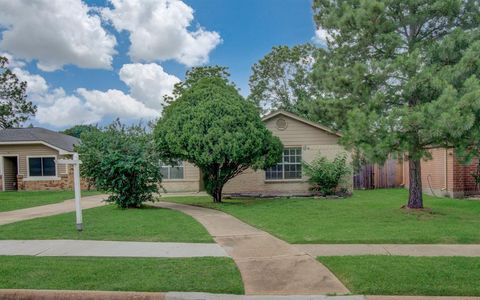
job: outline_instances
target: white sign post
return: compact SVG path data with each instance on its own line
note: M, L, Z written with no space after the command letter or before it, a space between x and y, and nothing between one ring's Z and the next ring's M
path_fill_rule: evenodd
M58 160L58 163L63 164L69 165L73 165L74 169L74 188L75 198L76 218L76 227L78 231L83 231L83 226L82 213L80 201L81 197L80 178L80 164L82 163L79 159L78 153L73 153L73 160L69 160L65 159Z

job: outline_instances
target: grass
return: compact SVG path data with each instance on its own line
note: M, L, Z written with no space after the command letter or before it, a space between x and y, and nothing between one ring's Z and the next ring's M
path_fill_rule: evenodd
M47 289L70 290L98 290L121 291L147 291L151 292L186 291L243 294L243 286L241 277L233 261L228 258L153 258L118 258L78 257L39 257L17 256L0 256L0 289Z
M480 243L480 202L424 196L424 206L431 208L431 212L408 212L400 207L405 204L409 193L403 189L380 189L367 191L355 191L351 198L336 200L323 200L311 198L234 200L227 200L220 204L213 204L210 197L180 197L162 198L162 201L179 202L222 210L254 226L269 232L291 243L403 243L407 244L426 243L459 243L463 244L474 243Z
M75 212L28 220L0 226L0 239L73 239L132 241L177 242L213 242L212 238L204 228L192 218L180 212L166 209L156 208L126 209L120 209L112 205L83 210L84 232L77 232L75 228Z
M419 257L397 256L336 256L334 257L321 257L317 259L327 266L350 289L353 294L386 295L416 295L469 296L480 296L480 257Z
M32 207L56 203L66 200L74 198L74 191L8 191L6 192L0 192L0 212L8 211ZM90 196L100 194L100 192L94 191L82 191L82 196Z

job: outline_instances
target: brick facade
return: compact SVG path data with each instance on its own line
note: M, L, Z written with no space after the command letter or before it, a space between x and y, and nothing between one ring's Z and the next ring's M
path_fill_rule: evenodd
M73 190L74 181L73 170L73 166L67 166L67 174L60 174L59 177L61 179L53 180L24 180L24 176L18 174L17 178L18 190L32 191L35 190ZM88 181L82 178L80 184L82 190L92 189L93 187L89 185Z
M471 175L476 171L478 160L473 161L467 165L462 164L455 155L454 149L436 148L430 150L432 159L421 161L422 181L422 187L424 192L428 194L433 194L438 196L461 197L473 194L480 193L480 191L476 189L474 177ZM408 171L408 162L406 159L403 164L404 183L407 188L409 184Z

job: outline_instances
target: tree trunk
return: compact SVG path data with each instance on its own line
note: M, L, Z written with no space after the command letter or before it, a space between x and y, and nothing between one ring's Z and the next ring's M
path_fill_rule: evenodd
M221 203L222 201L222 194L223 186L217 186L214 191L213 196L214 203Z
M420 159L416 159L410 158L409 161L409 198L407 206L409 208L414 208L416 209L423 208L422 184L421 173L421 163Z

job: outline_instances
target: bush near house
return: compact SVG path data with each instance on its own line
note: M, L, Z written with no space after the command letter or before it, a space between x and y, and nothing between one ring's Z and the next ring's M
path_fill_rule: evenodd
M158 157L153 144L153 138L141 125L134 125L130 127L122 125L118 120L100 131L83 132L82 137L82 142L78 149L83 163L81 170L83 176L92 180L97 189L111 194L106 202L113 202L120 207L124 208L133 207L140 207L144 201L153 201L153 193L158 192L158 184L161 179L160 169L158 163Z
M303 162L303 168L304 172L309 178L309 182L311 185L311 190L322 194L323 195L334 195L338 190L347 176L351 174L351 169L347 163L347 156L344 154L339 154L330 162L326 157L320 156L310 163Z

